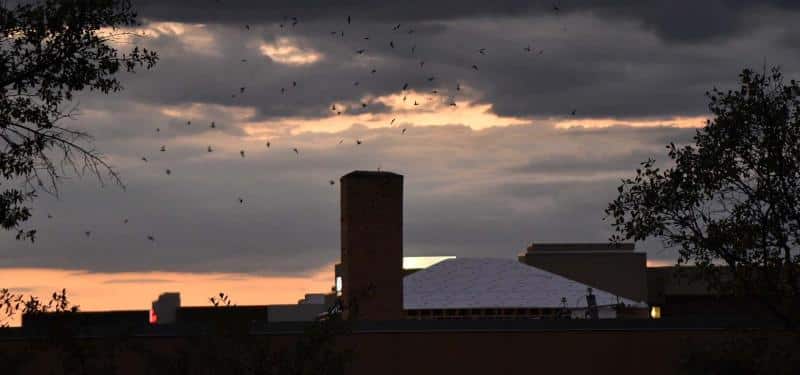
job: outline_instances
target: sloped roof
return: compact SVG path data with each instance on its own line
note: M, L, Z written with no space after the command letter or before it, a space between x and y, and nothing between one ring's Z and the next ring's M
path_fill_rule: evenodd
M403 304L405 309L493 308L557 308L562 306L561 299L565 296L568 308L587 308L586 297L588 285L521 263L513 259L479 258L457 258L446 260L407 276L403 280L404 285ZM593 288L598 306L613 305L619 302L631 306L646 306L645 304L616 296L608 292Z

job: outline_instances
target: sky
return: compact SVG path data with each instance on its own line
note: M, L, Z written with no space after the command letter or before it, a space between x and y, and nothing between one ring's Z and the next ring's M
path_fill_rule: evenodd
M734 88L742 68L780 65L788 78L800 77L800 2L743 0L679 1L560 1L554 2L459 0L427 1L320 1L134 1L142 25L114 38L114 45L123 50L138 45L156 50L161 58L154 70L120 75L126 90L109 96L85 92L74 98L80 114L62 125L92 133L94 146L121 175L125 188L87 176L66 178L57 196L41 195L34 204L34 217L25 227L39 230L35 244L15 240L12 233L0 233L0 287L42 296L66 286L83 309L147 308L160 291L182 291L185 304L205 305L208 297L224 290L238 304L294 303L305 293L329 291L339 253L339 177L353 170L387 170L405 175L404 253L411 256L436 255L513 258L532 242L603 242L612 234L602 211L613 198L620 181L650 156L666 164L665 144L686 144L708 117L706 90ZM676 253L651 241L637 244L652 264L670 264Z

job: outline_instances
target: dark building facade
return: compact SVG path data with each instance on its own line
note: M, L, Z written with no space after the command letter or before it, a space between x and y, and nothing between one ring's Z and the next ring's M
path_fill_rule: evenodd
M634 244L630 243L617 244L601 243L534 243L527 248L525 252L518 257L520 262L572 279L635 301L646 301L648 296L646 269L646 254L641 252L635 252Z

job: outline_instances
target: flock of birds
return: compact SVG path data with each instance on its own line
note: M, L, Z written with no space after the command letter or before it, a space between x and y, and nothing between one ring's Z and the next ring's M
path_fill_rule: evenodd
M297 17L284 17L283 22L279 23L279 28L295 27L301 22ZM535 55L543 55L544 49L534 48L529 44L521 48L524 53ZM398 23L391 28L394 33L404 32L410 35L416 32L413 28L403 29L403 24ZM406 104L410 86L407 82L402 85L401 90L403 94L402 100ZM247 86L240 86L230 97L235 98L246 94ZM330 110L336 115L341 115L345 109L332 104ZM345 30L330 31L330 35L344 39ZM483 47L476 50L477 55L482 56L489 54L489 50ZM355 55L359 56L368 53L368 48L360 48L355 50ZM448 96L448 106L456 107L455 95ZM411 44L410 49L410 54L416 57L417 49L416 44ZM394 40L388 40L388 46L392 49L399 48ZM471 64L470 69L475 72L480 72L479 64ZM558 5L553 5L552 10L557 16L561 10ZM212 129L219 128L215 121L211 121L207 126ZM280 87L280 93L285 96L290 90L285 87ZM408 131L408 127L399 127L400 134L404 135ZM431 83L437 80L436 76L432 75L425 78ZM456 93L461 92L461 83L455 82ZM145 237L152 242L156 241L155 235L150 234ZM300 158L300 150L296 147L290 149ZM354 19L349 15L346 19L346 24L351 25ZM163 153L167 152L167 145L161 145L159 151ZM420 69L424 69L425 61L420 59L418 63ZM246 158L246 153L243 149L238 152L241 158ZM243 197L237 197L238 203L243 206L245 202ZM364 144L362 139L355 139L355 146ZM92 236L92 231L87 230L83 233L87 238ZM292 81L290 87L295 89L298 85L298 81ZM209 144L206 152L211 153L216 150ZM266 140L265 146L268 150L273 144ZM145 156L141 156L141 161L146 163L150 160ZM165 175L172 175L172 169L165 169ZM413 107L421 104L416 100L411 100ZM392 118L389 126L393 126L398 118ZM369 71L371 75L377 74L377 70L373 68ZM251 31L250 24L244 26L245 31ZM361 109L367 108L368 103L361 103ZM332 186L337 183L332 179L327 182ZM371 40L369 36L362 36L363 41ZM186 126L192 126L192 120L187 120ZM360 81L354 81L353 86L360 86ZM431 94L439 94L440 90L434 89ZM128 224L130 219L124 218L123 223ZM247 63L248 59L241 59L240 63ZM570 114L575 117L576 111L572 110ZM48 219L53 219L52 214L47 214ZM156 133L160 133L162 129L156 128ZM346 140L340 139L338 143L342 144Z

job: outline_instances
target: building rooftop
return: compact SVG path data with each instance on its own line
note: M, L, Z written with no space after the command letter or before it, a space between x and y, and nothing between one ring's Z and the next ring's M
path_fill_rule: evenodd
M403 299L404 309L508 308L562 308L562 298L566 298L568 308L587 308L587 302L585 297L590 286L510 259L480 258L456 258L442 261L405 277ZM616 305L621 302L627 306L646 307L644 303L616 296L608 292L593 288L598 306Z

